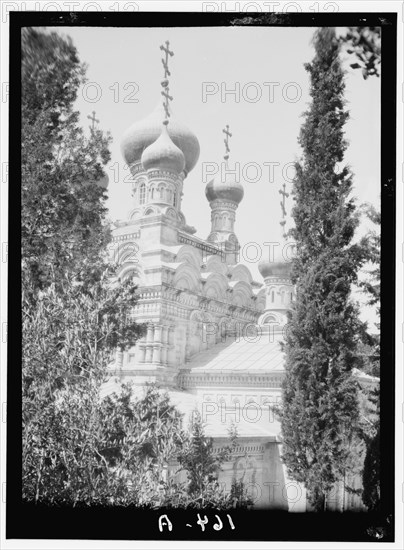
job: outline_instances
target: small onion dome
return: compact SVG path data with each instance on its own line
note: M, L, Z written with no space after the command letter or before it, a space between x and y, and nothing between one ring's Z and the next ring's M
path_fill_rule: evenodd
M268 277L275 277L290 278L292 266L292 262L284 258L282 254L282 250L278 249L275 253L274 261L270 261L267 259L261 260L258 265L258 269L261 275L264 279Z
M157 140L145 149L141 157L141 162L145 170L153 169L160 169L165 170L179 174L184 171L185 163L184 153L174 144L169 135L167 130L167 126L164 124L160 135Z
M161 132L161 124L165 117L165 111L162 102L159 102L154 111L144 119L135 123L127 129L123 136L121 143L121 152L127 164L130 165L141 160L142 153L146 148L157 140ZM168 134L173 142L182 152L185 158L185 171L187 175L194 167L198 160L200 152L200 147L197 137L186 126L179 122L172 116L170 107L169 106L170 118L169 116Z
M205 191L206 196L209 202L219 199L228 200L233 202L239 204L243 198L244 194L244 190L241 183L237 182L233 179L230 181L222 182L220 176L210 181L206 186Z

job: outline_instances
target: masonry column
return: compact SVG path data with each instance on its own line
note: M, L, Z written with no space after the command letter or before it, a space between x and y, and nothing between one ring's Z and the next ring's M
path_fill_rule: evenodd
M146 343L146 347L145 362L147 363L151 363L152 361L153 344L154 334L154 328L152 323L149 323L147 327Z
M138 362L141 363L145 363L146 345L146 338L143 336L139 341L138 347L139 353L139 357Z
M160 363L161 361L161 337L162 329L161 325L155 325L154 332L154 342L152 360L153 363Z
M165 326L162 326L162 343L163 345L161 351L161 361L163 365L167 365L168 345L168 339L169 327Z

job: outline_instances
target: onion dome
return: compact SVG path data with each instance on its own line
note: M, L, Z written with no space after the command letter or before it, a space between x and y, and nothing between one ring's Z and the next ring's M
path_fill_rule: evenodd
M209 202L219 199L231 201L235 203L239 204L243 198L244 194L244 189L240 182L234 180L222 182L220 176L210 181L206 186L205 191L206 196Z
M165 110L162 102L159 102L154 111L144 119L135 123L126 130L121 142L121 148L122 154L127 164L130 165L141 160L142 154L144 150L158 139L161 133L161 123L165 118ZM182 152L185 158L185 171L187 175L195 166L199 158L200 148L197 137L184 125L176 120L171 113L171 108L169 108L170 115L168 129L168 134L172 141Z
M274 257L273 261L266 259L260 261L258 265L258 269L261 275L264 279L268 277L275 277L290 278L291 274L292 266L292 262L287 259L289 255L285 254L286 260L283 256L282 252L281 247L277 247Z
M172 141L167 130L167 126L163 124L160 136L150 145L144 150L141 158L141 162L145 170L154 169L158 169L165 170L179 174L184 171L185 163L185 158L183 153Z

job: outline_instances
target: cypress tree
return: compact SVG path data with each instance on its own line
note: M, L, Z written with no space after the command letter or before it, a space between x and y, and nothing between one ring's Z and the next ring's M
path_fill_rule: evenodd
M357 384L351 373L356 361L356 349L360 327L357 306L350 300L351 285L357 281L357 272L363 262L364 252L361 244L351 244L359 220L354 202L350 195L352 188L352 175L348 167L338 169L347 146L344 137L344 127L349 115L344 106L344 76L339 57L339 46L333 28L320 28L314 36L315 56L312 62L305 65L311 79L311 102L298 138L304 154L296 166L296 176L293 186L294 206L292 214L295 224L292 234L296 242L296 256L293 261L293 279L296 286L296 298L289 322L285 345L286 359L286 374L283 387L282 430L284 440L283 455L290 477L306 485L309 500L316 511L325 509L325 498L335 482L342 479L348 463L350 442L354 437L358 414Z

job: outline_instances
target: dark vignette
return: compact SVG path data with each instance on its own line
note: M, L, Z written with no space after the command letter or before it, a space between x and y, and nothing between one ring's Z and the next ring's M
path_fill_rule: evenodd
M133 13L77 12L73 13L53 12L10 12L9 188L8 355L8 385L6 538L11 539L180 540L331 541L394 541L394 440L395 374L394 351L395 344L394 325L395 306L396 142L396 79L397 13L347 13L319 14L299 13L277 14L247 13L163 13L137 12ZM21 380L21 187L21 26L180 27L245 26L382 26L381 118L381 210L382 214L381 237L382 245L381 268L381 361L383 365L381 380L381 468L382 510L379 514L356 512L314 514L310 513L300 514L266 511L231 511L236 530L225 526L219 533L212 530L215 511L199 511L201 516L206 515L209 521L204 534L196 523L198 511L164 510L149 511L130 508L62 508L30 505L22 501ZM166 512L173 525L173 531L158 531L158 517ZM376 539L376 530L383 535ZM224 519L224 513L217 512Z

